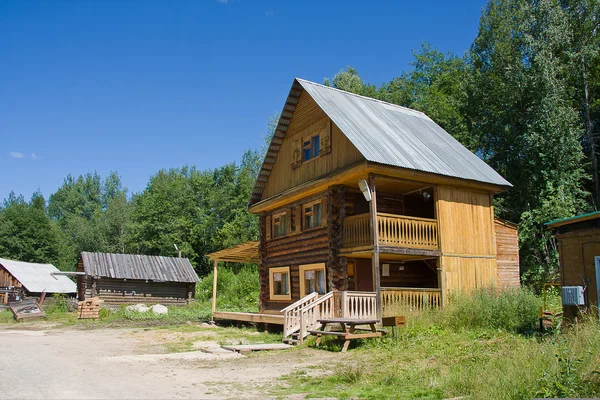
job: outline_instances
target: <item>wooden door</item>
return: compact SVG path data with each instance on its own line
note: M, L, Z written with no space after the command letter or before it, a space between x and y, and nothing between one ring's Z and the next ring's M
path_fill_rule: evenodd
M372 261L369 259L357 259L355 269L355 286L357 291L374 291L373 283L372 266Z

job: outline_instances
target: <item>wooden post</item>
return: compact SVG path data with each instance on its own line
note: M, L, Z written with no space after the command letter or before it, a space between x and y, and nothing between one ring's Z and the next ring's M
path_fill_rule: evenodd
M369 187L371 191L370 212L373 243L372 266L373 279L376 295L377 317L380 321L382 317L381 287L380 282L379 242L378 237L379 234L378 229L377 206L376 193L375 178L373 175L369 175Z
M214 314L216 311L216 303L217 283L217 274L218 260L214 260L213 279L213 290L212 303L212 307L213 321L214 319Z

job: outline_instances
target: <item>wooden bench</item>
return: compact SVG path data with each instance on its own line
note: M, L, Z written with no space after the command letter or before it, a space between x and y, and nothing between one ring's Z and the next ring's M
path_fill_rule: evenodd
M379 330L374 325L380 321L376 320L367 320L343 318L334 318L332 319L326 319L318 320L322 327L318 330L310 330L309 333L317 337L315 346L319 346L323 335L335 336L344 341L342 352L346 352L352 339L357 339L381 337L387 331ZM326 330L327 327L332 325L340 325L342 331L336 331ZM361 325L369 325L370 329L358 328L356 327ZM367 331L367 333L355 333L357 330L362 331Z

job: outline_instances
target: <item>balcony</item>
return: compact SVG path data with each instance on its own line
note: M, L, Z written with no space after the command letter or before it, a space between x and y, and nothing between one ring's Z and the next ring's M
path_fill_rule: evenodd
M382 213L378 213L377 218L379 247L425 250L426 251L436 251L439 249L437 220L431 219L414 217ZM343 223L343 244L344 248L368 247L373 245L370 214L369 213L346 217Z

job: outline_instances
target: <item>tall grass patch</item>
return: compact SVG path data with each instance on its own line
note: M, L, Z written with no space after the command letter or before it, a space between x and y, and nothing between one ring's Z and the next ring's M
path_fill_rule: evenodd
M449 326L456 328L487 328L504 330L510 332L525 334L532 334L538 326L539 316L540 299L528 289L516 288L500 289L478 289L469 294L455 293L450 296L447 306L443 313L445 323Z

